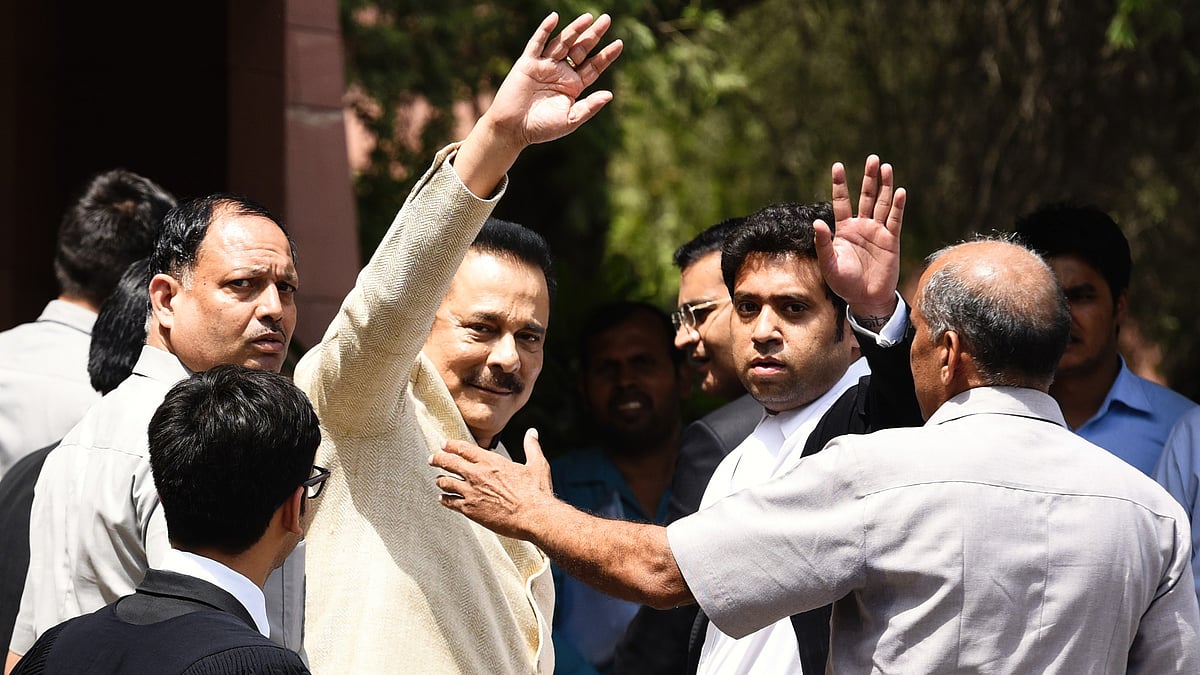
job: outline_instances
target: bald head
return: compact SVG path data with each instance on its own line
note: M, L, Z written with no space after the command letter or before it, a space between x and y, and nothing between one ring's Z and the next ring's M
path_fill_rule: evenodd
M916 307L927 330L926 339L937 342L948 332L956 333L968 365L977 379L975 386L1020 386L1046 390L1053 378L1055 368L1066 346L1070 327L1069 308L1054 274L1041 258L1022 246L1001 239L984 239L947 247L930 256L920 283Z

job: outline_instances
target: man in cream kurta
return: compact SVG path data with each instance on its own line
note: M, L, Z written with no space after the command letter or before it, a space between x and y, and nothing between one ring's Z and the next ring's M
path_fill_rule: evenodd
M554 596L547 559L536 546L496 535L440 507L429 457L446 439L479 439L436 363L422 351L439 308L471 244L507 185L503 176L523 147L563 136L596 113L612 96L605 91L578 98L621 50L619 40L587 58L609 25L609 17L580 16L552 40L555 15L542 22L487 112L462 144L444 149L414 189L320 343L297 365L295 380L309 395L322 422L324 441L317 462L333 471L308 532L306 638L313 672L528 673L553 671L553 652L548 635ZM523 384L532 387L536 369Z

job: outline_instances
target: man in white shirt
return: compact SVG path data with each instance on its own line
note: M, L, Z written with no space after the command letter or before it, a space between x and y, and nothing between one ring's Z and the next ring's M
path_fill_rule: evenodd
M297 653L271 642L263 587L270 572L281 564L302 538L306 500L317 497L329 472L312 464L321 437L318 421L306 397L283 375L228 364L183 379L169 391L149 423L149 458L167 522L172 547L148 574L136 592L93 613L72 619L47 631L18 664L14 673L81 673L150 672L157 673L309 673Z
M54 269L60 289L59 297L49 302L37 320L0 332L0 477L20 458L61 439L100 396L90 384L87 367L91 330L100 307L130 263L150 254L163 215L175 205L175 198L147 178L117 168L94 176L76 201L65 212L58 231Z

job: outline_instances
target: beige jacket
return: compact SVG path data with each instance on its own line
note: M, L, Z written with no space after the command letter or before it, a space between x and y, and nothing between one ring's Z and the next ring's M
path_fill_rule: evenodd
M426 461L445 438L472 438L443 381L421 350L438 307L468 247L506 187L504 182L489 201L472 196L449 164L455 145L440 151L432 167L414 189L319 345L308 352L296 367L295 381L310 397L322 423L323 439L317 462L333 472L318 501L307 538L307 595L305 644L314 673L552 673L554 657L549 635L554 596L547 558L536 546L496 535L439 504L435 470Z

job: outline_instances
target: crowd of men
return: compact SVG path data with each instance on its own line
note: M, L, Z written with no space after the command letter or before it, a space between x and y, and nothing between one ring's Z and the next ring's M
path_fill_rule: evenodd
M579 339L579 397L591 423L549 463L534 429L524 434L524 463L513 462L500 434L528 401L542 369L556 288L552 255L540 234L490 215L522 150L569 134L604 108L612 93L587 90L621 53L621 41L601 42L612 20L583 14L554 35L558 16L543 21L466 139L442 150L411 193L321 340L284 376L301 278L292 241L282 221L246 197L220 193L182 203L144 177L118 170L98 175L64 217L55 264L62 292L35 322L0 333L0 623L9 648L5 673L814 673L825 672L1200 672L1200 624L1191 528L1200 480L1200 407L1129 370L1117 342L1129 302L1130 252L1117 223L1090 205L1053 204L1017 221L1010 232L951 245L929 256L912 299L898 292L905 194L890 164L869 156L856 200L841 163L832 166L830 202L773 204L710 227L678 248L679 298L674 312L631 300L594 307ZM682 407L694 382L722 406L686 425Z

